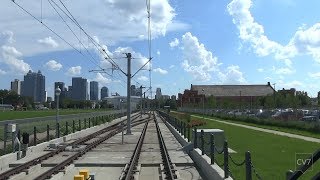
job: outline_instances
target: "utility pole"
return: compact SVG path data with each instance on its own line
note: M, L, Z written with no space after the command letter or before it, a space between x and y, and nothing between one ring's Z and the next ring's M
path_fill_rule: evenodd
M152 58L148 58L150 59L138 70L132 75L131 74L131 61L132 57L131 53L124 53L126 54L127 62L127 73L124 72L118 65L113 62L110 63L114 66L110 69L115 70L120 70L126 77L127 75L127 130L126 134L128 135L132 134L131 131L131 116L130 118L131 112L131 79L144 67L150 62ZM91 70L90 72L100 72L106 73L104 68L100 70ZM104 48L103 51L105 52ZM106 59L108 59L107 57Z
M240 112L242 109L242 103L241 90L240 93Z
M276 98L275 94L276 90L275 87L276 83L272 84L274 85L274 94L273 92L274 100L274 107L276 107Z
M142 103L143 105L142 100L142 89L144 88L146 88L141 85L140 88L140 93L141 91L140 98L141 96L140 109L140 117L142 117Z
M131 131L131 53L126 53L127 59L127 75L126 73L127 77L127 130L126 134L128 135L132 134Z
M142 93L144 94L143 100L144 98L143 105L143 113L145 113L145 108L146 110L145 106L146 108L145 103L145 93L147 92Z

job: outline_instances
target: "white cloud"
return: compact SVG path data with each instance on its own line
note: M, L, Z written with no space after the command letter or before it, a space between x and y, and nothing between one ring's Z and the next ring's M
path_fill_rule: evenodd
M319 54L320 46L320 23L317 23L310 27L311 28L306 29L306 27L300 27L300 29L298 30L290 41L290 44L293 44L295 47L298 53L305 54L310 54L316 61L320 63L320 52Z
M277 83L277 86L281 88L278 89L286 88L284 89L294 88L298 89L303 87L303 83L299 81L295 80L288 82L284 82L283 80L279 80Z
M6 72L0 69L0 75L2 75L6 74Z
M2 39L2 36L5 40L6 41L2 44L10 43L11 44L15 42L15 39L13 37L14 35L12 31L6 30L4 31L0 34L0 36L1 34L0 39ZM0 42L1 45L1 40Z
M264 69L262 68L258 68L257 71L260 72L264 72Z
M269 80L269 81L273 79L270 77L266 77L263 79L268 80Z
M239 37L243 42L248 43L258 56L267 56L273 54L275 59L283 60L286 66L291 67L292 63L290 59L295 57L298 55L311 55L314 59L316 61L320 63L320 23L315 24L307 29L305 25L300 27L293 37L292 37L287 45L281 45L280 43L270 40L265 34L263 26L257 22L255 20L250 11L252 4L252 0L232 0L232 2L228 4L227 9L229 13L233 18L233 22L237 27L239 31Z
M218 58L214 56L212 52L206 49L205 44L200 43L197 37L193 36L189 31L182 36L181 44L181 48L183 55L183 61L181 65L186 72L190 73L193 78L193 80L198 81L203 81L201 82L209 81L213 78L218 82L224 84L230 83L243 84L247 83L243 74L240 70L240 66L232 65L224 69L220 69L219 67L223 63L218 63ZM173 64L170 68L175 66Z
M56 48L60 45L50 36L48 37L47 37L43 39L39 39L38 42L41 44L45 44L43 45L54 47L52 48Z
M3 45L2 48L2 57L3 55L2 61L0 58L0 62L1 62L5 64L15 73L19 73L23 74L31 70L31 66L28 63L24 62L24 60L18 58L22 56L22 53L18 51L15 47Z
M45 67L52 71L58 71L62 68L62 64L61 64L54 60L52 60L48 61L45 65Z
M82 26L92 37L95 36L100 38L100 42L110 45L114 45L124 41L137 41L148 39L147 26L148 26L147 19L146 5L145 1L109 0L105 1L93 0L89 3L85 0L79 0L76 4L68 1L64 2L73 15ZM38 37L47 37L50 31L45 29L27 14L23 14L21 10L10 1L2 1L1 6L5 8L0 11L0 32L6 29L14 29L17 39L24 38L24 42L20 44L18 48L24 50L23 53L27 52L32 55L40 52L44 52L69 49L72 48L64 43L59 43L58 49L51 49L46 47L42 47L37 43L31 43ZM187 24L175 20L176 15L175 10L170 4L168 0L151 0L151 28L152 38L157 38L164 35L170 31L175 31L188 28ZM65 24L51 7L49 3L44 3L42 8L47 11L43 11L44 22L51 28L58 32L63 32L62 37L72 44L80 44L71 32L66 30ZM32 10L40 5L37 0L31 0L27 2L23 1L16 2L20 5L28 10ZM71 27L83 42L86 43L87 39L84 34L80 35L78 28L71 24ZM36 16L40 17L39 12L33 11ZM59 37L51 36L56 39ZM89 33L93 32L96 34Z
M112 80L106 77L100 73L97 73L95 79L95 81L99 82L101 85L105 85L111 82Z
M113 52L109 52L109 51L106 45L104 47L110 56L115 57L114 61L115 61L124 72L127 72L127 61L124 53L131 53L133 59L132 58L131 65L131 70L132 74L134 73L148 61L148 58L147 58L140 53L136 52L130 47L120 47L116 48ZM106 68L111 68L112 66L110 62L102 57L102 59L100 63L102 68L108 69ZM149 69L149 64L151 63L149 63L143 68L145 69ZM116 59L119 58L121 59Z
M244 77L242 72L240 71L240 67L238 66L232 65L228 67L227 68L225 72L226 73L220 73L220 77L223 83L226 84L245 84L247 83Z
M82 70L81 66L77 66L73 67L70 67L67 72L67 75L72 76L80 75L81 73L81 68Z
M153 71L161 74L167 74L168 72L169 71L159 68L155 68L157 69L153 69Z
M320 77L320 72L316 72L318 73L308 73L309 77L316 79L319 79Z
M285 68L287 67L281 68L276 68L273 66L272 70L275 74L286 75L292 74L296 72L294 69L290 68Z
M169 43L170 47L172 48L178 46L180 42L179 41L176 37L174 40Z
M141 81L148 81L149 79L149 78L145 76L142 76L138 77L138 80Z
M169 68L171 69L175 67L175 65L170 65Z
M199 42L198 38L194 36L189 32L186 32L182 37L182 39L181 44L182 42L183 59L182 66L184 70L190 73L191 73L195 80L204 81L208 81L212 78L210 73L214 71L218 71L218 58L213 56L212 52L208 51L204 45Z
M158 49L157 51L157 55L160 55L160 51Z
M250 43L252 47L259 56L266 56L272 53L276 52L279 47L279 44L273 41L269 40L267 36L265 36L263 26L257 23L254 19L249 10L252 5L252 4L251 0L233 0L232 2L228 4L227 9L229 13L233 18L233 23L236 24L239 30L239 38L246 42Z

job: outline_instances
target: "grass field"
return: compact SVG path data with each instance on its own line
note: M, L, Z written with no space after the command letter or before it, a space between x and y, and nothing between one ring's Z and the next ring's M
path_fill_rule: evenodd
M54 116L56 115L56 111L54 110L43 110L41 111L4 111L0 111L0 121L6 120L19 119L37 117ZM63 109L59 111L60 116L61 115L74 114L90 112L101 111L105 111L105 109L98 110L96 109L79 109L63 110Z
M250 123L239 121L238 121L227 119L216 118L214 119L226 121L229 122L231 122L239 124L247 125L256 127L260 127L261 128L273 130L285 132L295 134L311 137L319 138L320 140L320 132L316 133L315 132L311 132L304 130L300 130L289 128L274 126L269 125L265 125ZM198 114L201 116L203 115ZM208 117L210 116L205 116Z
M216 128L223 129L229 144L229 147L237 152L231 156L238 162L244 161L244 154L247 150L251 152L252 162L262 179L285 179L285 172L290 169L295 170L295 159L296 153L312 153L320 148L320 144L305 141L267 133L221 123L215 121L205 120L207 124L200 128ZM237 167L230 162L230 168L232 173L236 179L245 179L245 166ZM314 165L312 172L307 172L301 179L309 179L319 171L320 171L320 162ZM222 160L222 155L218 155L217 159L221 164ZM178 116L175 112L171 114ZM195 117L191 117L191 119L198 119ZM254 174L253 177L256 179Z

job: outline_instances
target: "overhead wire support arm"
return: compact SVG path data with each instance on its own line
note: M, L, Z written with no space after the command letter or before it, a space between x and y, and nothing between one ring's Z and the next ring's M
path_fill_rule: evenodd
M80 28L80 29L88 38L101 54L107 56L105 59L107 60L113 65L118 68L119 68L120 71L125 74L124 71L121 70L117 63L115 63L115 62L105 50L103 46L98 43L85 31L72 14L68 9L64 3L60 0L59 1L63 6L67 12L66 12L60 8L63 13L64 11L64 13L74 24Z
M142 67L143 69L152 59L153 58L149 58L149 60L135 72L131 77L134 77L141 69L142 71Z

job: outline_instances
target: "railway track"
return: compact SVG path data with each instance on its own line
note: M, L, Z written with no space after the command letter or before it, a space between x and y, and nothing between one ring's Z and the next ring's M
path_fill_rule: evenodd
M168 151L164 142L164 140L155 114L153 112L153 116L152 118L155 124L158 139L160 148L160 152L162 160L162 164L160 165L161 169L161 178L163 179L167 179L172 180L177 179L176 171L172 162L171 161ZM137 175L139 163L139 158L145 137L149 122L150 121L147 121L144 126L139 139L132 156L130 160L129 164L126 164L121 175L119 179L122 180L126 180L137 179Z
M118 144L121 139L121 133L127 127L122 123L126 121L126 118L105 128L72 142L44 155L17 166L1 174L0 175L0 180L5 179L23 179L28 180L34 179L38 180L49 179L69 179L75 175L82 169L88 169L94 175L95 173L97 179L105 179L106 175L110 179L130 180L135 179L165 179L174 180L183 177L187 177L191 173L190 180L194 174L198 176L191 159L177 148L181 148L174 139L173 135L169 132L160 116L154 112L151 116L143 115L140 119L139 115L132 116L132 123L133 131L132 135L126 136L125 140ZM80 146L73 149L67 146ZM174 161L171 161L169 153L171 154ZM190 167L194 169L191 172Z
M31 167L40 164L44 160L48 159L64 151L69 146L73 147L79 145L83 144L102 134L106 134L106 135L94 141L85 147L85 148L74 155L66 159L66 160L47 171L43 173L34 179L42 180L40 179L46 179L50 177L61 170L66 166L70 164L74 160L81 156L102 142L125 129L127 128L120 125L127 120L125 119L119 122L98 131L88 135L75 141L62 146L57 148L57 149L50 152L27 162L12 168L0 174L0 180L10 179L9 178L14 175L22 172L26 172ZM132 116L132 126L135 126L144 122L146 119L135 120L140 116L137 114Z

